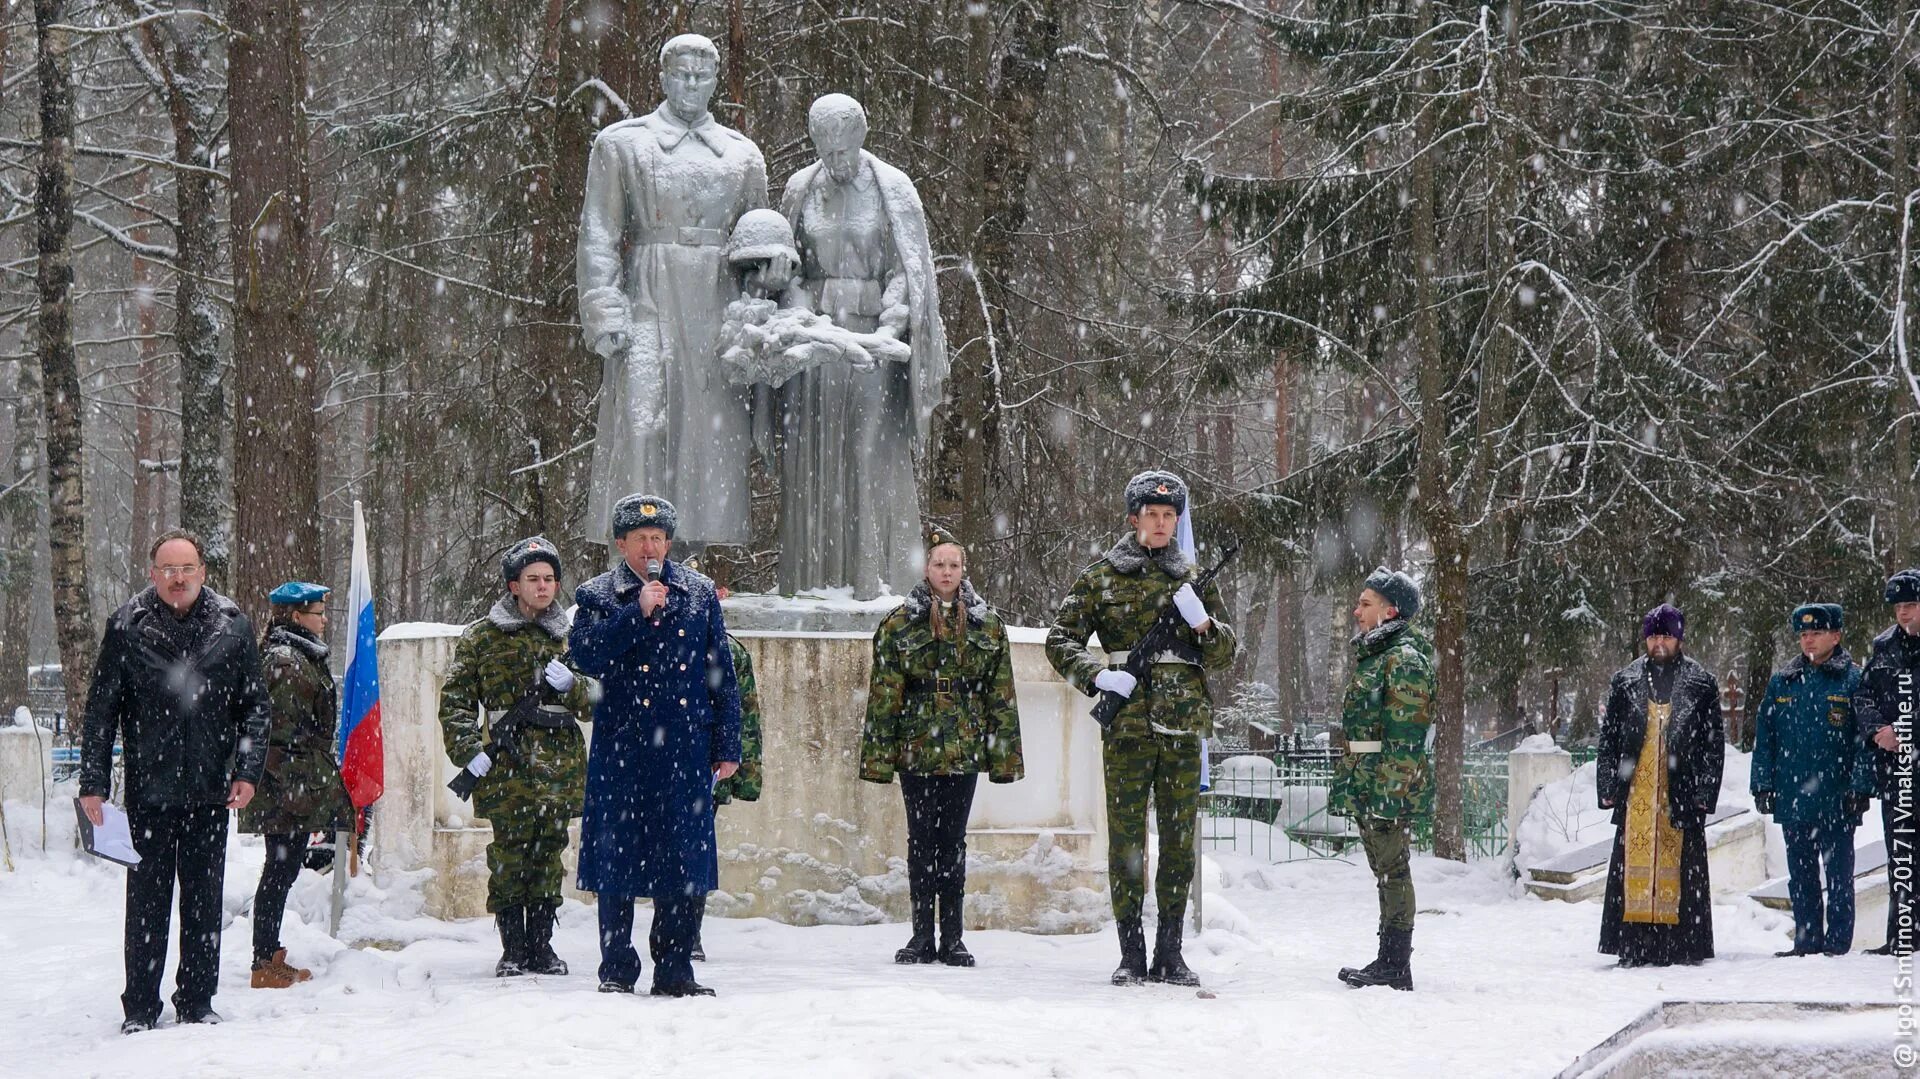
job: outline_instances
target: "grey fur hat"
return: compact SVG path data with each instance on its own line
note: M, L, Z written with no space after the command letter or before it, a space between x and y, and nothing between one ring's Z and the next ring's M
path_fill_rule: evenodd
M1162 470L1147 470L1137 474L1128 481L1125 490L1127 512L1129 516L1138 514L1145 505L1160 504L1172 506L1177 513L1184 513L1187 502L1188 492L1186 484L1175 474Z
M528 566L536 562L544 561L551 565L557 578L562 572L562 563L556 547L543 536L534 536L519 541L509 548L502 559L501 568L503 579L509 582L516 581Z
M1406 573L1389 569L1383 566L1375 569L1365 580L1363 587L1376 592L1397 609L1401 618L1410 620L1418 613L1422 600L1419 585Z
M673 539L677 524L677 511L671 502L659 497L635 493L620 499L614 506L611 514L612 534L616 540L638 527L655 527L664 530L667 538Z

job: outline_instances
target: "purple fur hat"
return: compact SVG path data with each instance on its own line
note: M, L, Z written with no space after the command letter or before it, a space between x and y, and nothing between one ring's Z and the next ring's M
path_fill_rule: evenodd
M1653 636L1662 635L1684 640L1684 631L1685 617L1683 612L1669 604L1663 603L1650 611L1643 617L1642 628L1642 639Z

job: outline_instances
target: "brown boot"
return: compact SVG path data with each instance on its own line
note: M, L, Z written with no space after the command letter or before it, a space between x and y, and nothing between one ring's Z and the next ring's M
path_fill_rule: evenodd
M280 966L282 970L290 974L295 982L306 982L312 979L311 969L295 967L286 960L286 951L283 947L275 952L272 961Z
M269 960L254 963L251 976L252 988L277 989L289 988L297 983L311 980L311 970L294 967L287 963L285 949L278 949Z

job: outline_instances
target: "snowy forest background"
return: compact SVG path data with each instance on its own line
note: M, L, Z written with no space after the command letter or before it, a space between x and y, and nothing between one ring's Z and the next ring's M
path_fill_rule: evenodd
M1443 665L1437 753L1443 791L1457 784L1463 745L1487 731L1590 725L1605 675L1635 650L1639 613L1666 598L1689 611L1689 649L1745 686L1790 654L1784 614L1798 600L1846 603L1855 652L1883 619L1882 579L1915 559L1916 473L1914 45L1912 0L1506 0L1490 4L1345 0L724 0L694 4L626 0L4 1L0 40L0 475L4 562L0 702L23 700L29 664L64 663L69 699L81 699L101 621L143 579L149 538L179 524L216 539L215 586L258 611L270 586L293 576L344 586L352 500L368 510L381 619L467 621L493 593L502 548L535 531L564 544L575 583L605 559L579 528L600 365L577 341L572 256L590 139L600 126L656 105L659 44L686 29L713 36L724 55L716 114L760 143L774 188L812 159L803 117L819 93L851 92L873 116L869 147L916 179L932 226L956 375L924 470L927 509L970 544L973 580L1018 623L1044 624L1072 576L1119 533L1124 477L1163 464L1192 480L1202 544L1245 544L1226 589L1245 655L1221 694L1281 724L1338 709L1352 592L1371 565L1413 563L1424 577ZM735 588L771 587L778 473L756 467L757 538ZM1460 850L1444 799L1436 849Z

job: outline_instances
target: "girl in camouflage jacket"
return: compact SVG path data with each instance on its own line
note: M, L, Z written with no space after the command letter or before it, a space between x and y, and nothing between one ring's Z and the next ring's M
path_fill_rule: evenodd
M1003 623L964 578L964 551L951 535L934 528L928 539L927 576L876 631L866 720L862 738L861 779L886 784L899 772L908 816L908 860L914 936L896 955L896 962L972 966L974 961L962 942L967 820L980 771L999 784L1020 780L1023 766L1009 645ZM941 945L934 944L937 905Z

